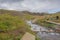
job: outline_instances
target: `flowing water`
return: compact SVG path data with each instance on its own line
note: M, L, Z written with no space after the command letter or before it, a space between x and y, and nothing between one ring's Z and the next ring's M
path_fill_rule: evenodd
M27 21L27 24L31 26L31 30L34 31L38 32L37 33L36 35L40 38L42 39L40 40L60 40L60 34L55 32L47 32L50 31L46 28L36 24L33 24L32 21Z

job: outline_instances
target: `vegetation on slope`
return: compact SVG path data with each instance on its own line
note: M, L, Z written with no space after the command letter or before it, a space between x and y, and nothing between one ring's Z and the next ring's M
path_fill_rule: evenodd
M15 16L11 15L8 13L4 14L0 14L0 40L18 40L22 37L24 33L28 31L29 32L33 34L35 34L29 29L31 28L27 25L26 24L24 19L22 18L24 17L19 16Z
M7 31L12 30L13 30L20 27L24 27L25 25L24 21L19 17L15 16L12 16L7 14L4 14L0 15L0 29Z
M58 12L58 13L46 15L38 17L38 19L35 23L45 27L52 28L59 27L59 26L52 23L48 23L47 21L56 22L56 23L60 23L60 12Z

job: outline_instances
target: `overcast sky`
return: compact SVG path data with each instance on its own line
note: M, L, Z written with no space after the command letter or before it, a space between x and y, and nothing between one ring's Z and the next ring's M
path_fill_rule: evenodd
M47 12L52 13L60 11L60 0L0 0L0 9L4 9L15 10L22 10L20 11L24 10L22 11L27 10L33 12Z

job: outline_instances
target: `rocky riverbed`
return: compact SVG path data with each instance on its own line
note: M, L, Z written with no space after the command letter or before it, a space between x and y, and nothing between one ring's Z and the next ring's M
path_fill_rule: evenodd
M36 24L33 24L32 21L27 21L27 24L31 26L31 30L33 31L37 31L37 34L36 35L40 38L42 39L40 40L60 40L60 34L55 32L47 32L50 31L46 28Z

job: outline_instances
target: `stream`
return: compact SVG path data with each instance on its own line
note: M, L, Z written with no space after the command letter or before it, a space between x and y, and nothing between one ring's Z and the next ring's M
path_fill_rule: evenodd
M27 24L31 26L31 30L37 32L36 35L42 40L60 40L60 34L55 32L47 32L50 31L46 28L36 24L33 24L31 20L26 22L28 23Z

